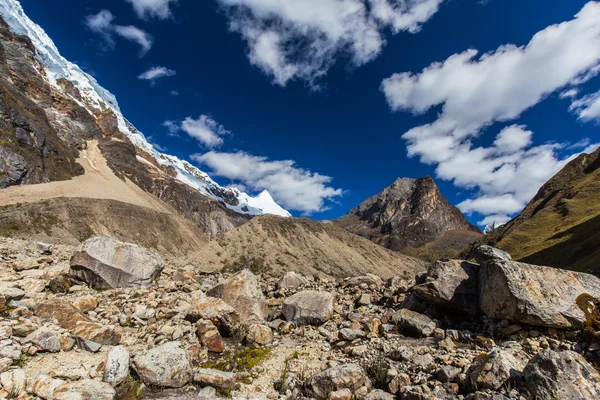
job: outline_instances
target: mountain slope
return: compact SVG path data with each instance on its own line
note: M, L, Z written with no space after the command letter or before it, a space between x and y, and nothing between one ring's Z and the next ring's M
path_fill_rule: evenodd
M508 251L515 259L534 264L551 266L579 271L600 272L600 148L590 154L582 154L568 164L542 187L521 214L503 226L496 229L484 238L483 242Z
M442 196L431 176L419 179L400 178L380 193L366 200L342 217L334 221L335 224L351 232L367 238L384 247L398 251L403 251L410 255L421 256L427 259L435 259L439 256L449 257L455 254L480 236L480 230L468 222L462 213ZM425 248L428 243L432 249Z
M173 180L190 187L207 198L220 203L229 209L240 214L255 215L270 213L285 216L291 215L275 203L267 193L252 197L235 189L221 187L206 174L187 162L157 151L134 126L125 119L114 96L99 85L95 79L81 70L78 66L63 58L52 41L41 28L28 18L17 0L0 0L0 16L4 19L0 24L1 43L0 62L6 86L12 84L23 97L29 99L45 112L45 117L38 113L34 119L42 125L46 117L64 146L71 149L70 158L59 151L60 143L56 140L42 141L54 145L51 149L36 149L40 153L59 153L65 167L64 173L51 175L43 174L35 182L27 176L39 176L40 172L31 173L33 163L29 162L20 170L2 168L2 164L14 164L14 160L22 161L32 151L25 146L4 146L0 153L0 179L4 178L4 186L22 183L34 183L65 179L82 172L75 165L68 169L78 150L84 148L87 140L111 137L133 144L137 155L158 167ZM37 130L26 126L27 131L48 131L47 126ZM16 129L21 127L13 120L12 125ZM55 138L49 132L46 137Z
M363 238L347 232L331 223L323 223L307 219L292 219L269 215L255 217L249 222L222 235L217 241L213 241L196 253L181 260L181 264L191 264L203 270L213 271L223 269L233 271L247 266L259 272L280 276L289 271L295 271L307 275L323 275L337 277L357 276L372 273L386 278L396 275L411 278L417 273L426 269L425 262L387 250Z

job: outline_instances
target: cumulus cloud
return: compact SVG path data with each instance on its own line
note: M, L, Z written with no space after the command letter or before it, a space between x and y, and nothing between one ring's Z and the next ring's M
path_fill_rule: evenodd
M206 147L211 149L221 146L224 142L223 137L231 132L227 130L215 120L206 115L202 115L197 119L190 117L185 118L183 121L165 121L162 125L168 129L170 136L177 136L179 131L185 132L187 135L196 140Z
M336 57L341 53L349 55L353 65L360 66L374 59L381 51L385 43L384 31L395 33L402 31L417 32L426 21L437 12L443 0L243 0L217 0L227 9L230 20L230 28L242 36L248 44L248 55L250 62L272 78L275 83L284 86L292 79L300 79L314 84L315 80L326 73Z
M143 30L132 25L126 26L113 24L115 17L109 10L101 10L98 14L90 15L85 18L85 24L90 30L102 36L108 48L114 49L115 45L115 36L119 36L135 43L140 46L140 57L145 55L152 47L153 43L153 37Z
M532 133L523 126L513 125L501 131L490 147L477 147L473 141L495 123L512 121L552 93L584 82L597 74L600 61L600 3L593 1L586 4L572 20L548 27L534 35L526 46L505 45L492 52L479 56L477 50L472 49L451 56L444 61L431 64L420 73L398 73L384 80L381 87L392 110L423 114L435 106L442 106L436 120L431 123L413 128L404 134L409 156L418 156L422 162L437 165L436 173L440 178L453 181L455 185L476 190L477 196L458 205L465 213L478 213L487 217L481 223L488 221L490 216L506 218L522 209L542 184L574 156L559 157L559 150L565 150L565 145L554 144L532 145ZM595 99L590 98L577 109L589 119L593 114Z
M176 4L178 0L125 0L129 3L131 3L138 17L142 19L148 19L154 17L160 19L167 19L173 16L170 7L171 3Z
M237 183L233 184L256 191L268 190L274 199L285 208L299 211L308 214L327 210L326 202L342 195L342 190L333 188L329 185L332 178L300 168L291 160L274 161L264 157L256 156L243 152L228 153L211 151L204 154L195 154L191 155L191 159L210 168L213 175L224 177Z
M163 67L153 67L138 76L138 79L142 80L146 80L150 81L153 86L156 82L156 80L165 77L171 77L176 75L176 71Z

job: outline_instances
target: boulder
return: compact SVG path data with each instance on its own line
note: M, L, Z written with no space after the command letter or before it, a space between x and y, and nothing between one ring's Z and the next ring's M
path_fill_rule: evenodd
M414 292L431 304L450 311L475 315L480 312L479 305L478 275L479 265L465 261L455 260L439 261L431 265L428 270L425 282L414 287Z
M231 335L239 324L239 317L234 308L221 299L210 297L203 297L195 302L188 310L186 314L186 320L195 323L201 319L209 320L213 322L222 333L226 336L231 336Z
M196 371L193 378L194 382L204 387L207 386L214 387L222 389L230 389L234 387L237 381L236 374L213 369L205 369L201 368Z
M328 369L317 374L311 378L308 384L308 389L312 396L319 400L323 400L327 399L330 393L344 389L348 389L353 392L363 386L367 380L366 374L362 367L356 364L345 364L337 367Z
M147 386L155 387L174 388L179 388L184 386L189 383L192 378L193 373L189 355L180 342L169 342L162 345L146 351L142 352L133 358L132 366L138 375Z
M531 265L518 262L492 260L484 263L479 270L479 291L480 307L483 313L490 318L505 319L519 323L546 327L563 328L572 328L582 326L585 320L585 313L577 306L577 298L582 294L587 293L596 298L600 297L600 279L590 274L569 271L555 268Z
M98 306L99 304L98 299L93 296L83 296L73 301L73 306L75 307L83 313L84 313L95 310Z
M469 374L469 379L473 387L479 389L486 389L497 390L507 383L514 383L520 381L523 370L527 363L525 359L509 351L496 349L488 354L483 354L477 357L474 361Z
M269 344L273 341L273 333L271 329L267 326L258 324L253 324L248 327L248 332L246 338L246 342L249 344L256 344L262 346Z
M402 309L392 314L392 320L405 334L416 337L424 337L431 336L436 328L436 325L429 317L407 309Z
M531 359L525 368L524 375L527 385L534 398L541 400L567 399L572 400L600 399L600 375L597 370L583 358L580 354L570 351L557 352L552 350L543 350Z
M266 321L267 309L266 302L260 286L259 280L251 271L246 269L236 274L224 282L218 284L206 293L209 296L221 299L233 307L239 316L240 322L246 325L255 323L262 324Z
M197 323L197 335L201 342L209 351L219 353L223 352L225 348L223 340L217 328L212 321L208 320L200 319Z
M119 344L121 340L121 335L114 326L106 326L91 322L79 321L71 332L75 335L80 336L91 341L104 345L109 345L114 346Z
M23 340L23 343L31 343L37 347L41 351L54 352L52 353L60 352L61 348L60 339L61 335L60 333L45 327L41 327L30 334Z
M477 263L482 264L489 260L512 261L510 254L502 250L486 245L482 245L475 250L473 255Z
M305 285L309 284L309 280L303 276L295 272L291 271L285 274L277 284L278 289L296 288Z
M117 346L112 348L108 354L106 359L103 378L104 382L109 383L111 386L116 387L125 381L129 375L130 359L129 351L124 346Z
M0 383L3 389L7 392L21 393L25 393L27 384L27 380L26 375L23 369L14 369L0 374Z
M56 389L67 383L67 382L61 379L56 379L49 376L45 374L41 374L34 380L32 388L32 392L37 396L43 399L50 400L55 398Z
M78 322L92 322L89 318L79 311L76 307L65 301L57 299L43 301L37 304L34 311L37 316L41 318L53 318L57 320L60 326L66 329L71 330L75 329Z
M76 345L81 349L88 352L95 353L99 351L102 348L102 344L95 342L80 336L73 336Z
M344 329L340 329L338 333L339 339L346 341L351 341L365 337L365 333L361 330L357 330L348 328L342 328Z
M334 295L328 292L315 291L311 290L299 292L285 299L282 309L283 314L287 321L293 322L299 325L321 324L327 321L333 315L334 307Z
M8 303L14 300L16 301L20 300L24 297L26 293L22 290L9 284L4 282L0 282L0 295L2 295L7 303Z
M56 388L52 400L102 400L112 400L116 397L116 392L109 384L90 379L81 380L65 384Z
M396 398L397 397L389 393L383 391L379 389L377 389L372 391L363 399L366 400L395 400Z
M149 285L160 275L164 267L161 257L137 245L126 243L107 237L92 237L81 244L77 251L73 256L70 263L71 267L70 274L86 282L92 287L102 289L111 289L123 287L131 287Z

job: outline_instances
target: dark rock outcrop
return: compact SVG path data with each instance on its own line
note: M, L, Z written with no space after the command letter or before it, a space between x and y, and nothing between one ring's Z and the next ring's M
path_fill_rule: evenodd
M423 246L434 242L445 234L444 243L438 242L435 257L448 255L442 253L456 253L476 239L480 233L479 229L467 221L463 214L443 197L431 176L419 179L401 178L377 195L366 200L342 217L333 222L351 232L367 238L387 248L398 251L403 251L410 255L426 254Z

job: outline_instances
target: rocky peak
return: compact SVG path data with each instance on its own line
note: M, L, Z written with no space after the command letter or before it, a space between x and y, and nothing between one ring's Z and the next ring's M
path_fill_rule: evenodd
M404 178L399 178L390 186L386 188L380 193L366 200L343 217L335 221L349 231L368 238L385 247L395 250L402 250L409 246L414 247L419 247L435 240L447 231L458 230L480 232L478 228L470 224L459 210L451 205L442 195L433 179L428 176L420 179Z

